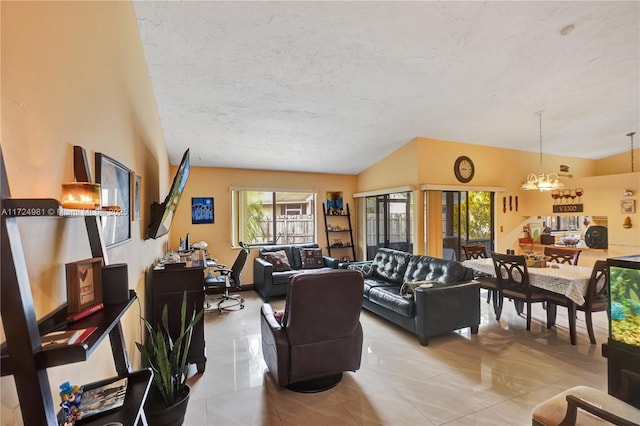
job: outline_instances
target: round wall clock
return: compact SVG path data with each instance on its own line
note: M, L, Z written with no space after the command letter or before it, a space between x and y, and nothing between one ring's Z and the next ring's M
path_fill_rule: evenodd
M464 183L468 183L473 179L475 171L475 167L472 161L469 157L465 156L461 156L456 159L454 166L454 172L456 177L460 182Z

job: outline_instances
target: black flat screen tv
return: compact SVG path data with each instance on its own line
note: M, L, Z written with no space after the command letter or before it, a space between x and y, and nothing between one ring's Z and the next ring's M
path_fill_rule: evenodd
M187 149L183 155L181 162L174 177L169 193L162 204L155 202L151 205L151 220L148 229L148 237L155 239L168 233L181 197L189 176L190 166L189 149Z

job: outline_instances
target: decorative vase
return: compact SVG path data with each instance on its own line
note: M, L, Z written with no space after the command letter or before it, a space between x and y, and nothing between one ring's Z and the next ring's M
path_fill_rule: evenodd
M189 386L187 385L183 397L174 404L170 406L154 401L147 401L144 406L145 415L149 426L179 426L183 425L188 403L190 392Z

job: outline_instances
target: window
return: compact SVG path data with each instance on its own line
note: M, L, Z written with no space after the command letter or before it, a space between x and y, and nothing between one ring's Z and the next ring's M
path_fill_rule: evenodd
M493 224L493 212L494 192L487 192L442 191L443 255L444 259L455 260L462 259L463 252L461 248L462 245L484 245L488 254L493 250L494 229Z
M543 225L550 228L551 232L564 231L572 231L580 229L581 223L583 223L584 218L579 216L546 216L542 218Z
M304 192L247 190L233 190L232 195L232 206L234 222L234 237L235 243L241 241L246 244L253 245L265 245L311 243L316 242L316 221L315 216L316 196L315 192L308 191Z

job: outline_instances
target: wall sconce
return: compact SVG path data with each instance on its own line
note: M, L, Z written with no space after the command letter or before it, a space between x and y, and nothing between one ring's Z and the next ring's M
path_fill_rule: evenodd
M101 206L100 189L100 184L97 184L85 182L75 182L62 184L62 196L61 203L63 208L72 209L78 209L93 210L97 209Z

